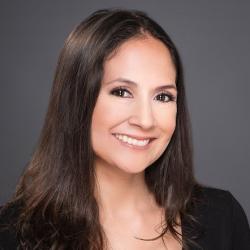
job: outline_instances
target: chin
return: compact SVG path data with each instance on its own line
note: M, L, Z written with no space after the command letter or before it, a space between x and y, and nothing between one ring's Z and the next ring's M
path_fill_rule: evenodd
M116 168L117 168L122 172L129 174L138 174L144 172L146 168L144 164L144 166L137 166L131 167L131 165L129 166L121 166L120 164L119 168L117 165Z

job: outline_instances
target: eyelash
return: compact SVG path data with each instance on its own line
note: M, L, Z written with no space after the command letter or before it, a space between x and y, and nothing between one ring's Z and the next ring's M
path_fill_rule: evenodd
M120 92L121 94L123 91L129 93L131 96L131 94L127 89L122 87L117 87L119 88L116 88L112 90L111 90L110 94L114 95L118 97L126 98L130 98L128 97L126 97L119 95ZM173 95L167 92L164 92L164 91L160 93L160 95L163 94L168 97L169 100L167 101L162 101L158 100L161 102L166 103L173 101L176 101L176 97ZM119 94L116 94L114 93L118 93Z

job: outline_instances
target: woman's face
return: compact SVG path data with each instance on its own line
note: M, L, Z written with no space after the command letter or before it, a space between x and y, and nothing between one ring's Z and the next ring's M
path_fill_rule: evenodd
M172 62L169 51L161 41L148 36L147 38L142 38L132 39L122 44L114 55L104 63L104 73L101 88L93 114L91 132L93 149L96 157L95 164L102 166L111 168L129 173L139 173L143 171L151 164L159 158L166 148L175 129L177 108L176 103L177 93L175 81L176 75L175 68Z

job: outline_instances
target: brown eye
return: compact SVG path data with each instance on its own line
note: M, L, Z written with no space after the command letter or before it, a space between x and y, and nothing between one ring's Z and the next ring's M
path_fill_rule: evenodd
M160 98L157 98L157 100L159 100L161 102L166 102L175 101L175 97L171 94L167 93L162 92L164 93L162 93L156 96Z
M127 89L123 88L120 87L120 88L113 89L110 93L110 94L121 97L125 97L126 98L130 96L131 95L129 91Z

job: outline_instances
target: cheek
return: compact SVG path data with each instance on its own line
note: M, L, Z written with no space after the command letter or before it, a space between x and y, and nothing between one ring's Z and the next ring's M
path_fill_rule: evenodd
M169 110L162 110L158 112L156 117L158 117L157 119L157 123L159 127L159 128L168 138L169 136L171 137L175 129L176 125L176 117L177 111L176 106L171 106L167 109Z
M103 131L107 131L107 129L113 129L111 128L117 125L117 123L118 123L122 121L122 117L127 113L126 105L122 105L118 106L112 99L104 96L105 95L100 95L95 106L92 118L92 130L96 133L100 133Z

